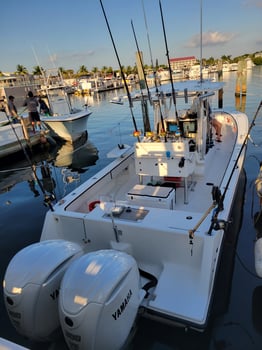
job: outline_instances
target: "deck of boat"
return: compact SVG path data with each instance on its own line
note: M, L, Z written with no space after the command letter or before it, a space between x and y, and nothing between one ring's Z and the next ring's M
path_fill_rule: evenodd
M185 197L185 187L183 178L178 181L171 182L167 181L164 186L175 188L175 197L173 209L177 211L183 211L199 213L204 213L212 203L212 185L220 187L224 174L232 154L232 148L236 138L236 133L231 126L227 124L223 126L223 133L222 142L218 142L214 141L213 147L209 149L206 155L205 164L203 168L203 174L193 174L188 177L187 182L187 201ZM84 192L81 196L82 202L80 198L75 202L68 206L66 210L71 210L86 213L88 212L88 203L100 200L103 197L107 197L108 199L117 203L122 202L129 205L136 204L131 202L127 195L139 182L139 176L135 174L135 167L133 162L128 163L128 170L125 171L125 165L122 165L124 169L119 176L115 176L110 173L111 181L104 186L102 184L93 191ZM156 184L160 178L152 178L148 176L143 176L143 185ZM148 206L154 207L153 200Z

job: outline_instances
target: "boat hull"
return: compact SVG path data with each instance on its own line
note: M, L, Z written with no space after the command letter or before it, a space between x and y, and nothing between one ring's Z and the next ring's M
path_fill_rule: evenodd
M75 113L65 115L57 116L41 116L41 121L45 122L45 123L53 132L57 136L69 142L73 142L79 138L84 134L87 133L87 121L91 113L92 112L83 110Z
M18 123L16 124L11 124L0 126L0 131L1 135L0 142L0 158L8 156L18 152L22 152L24 148L30 148L39 144L43 144L49 141L47 139L50 131L43 127L43 130L37 131L34 133L28 129L26 138L25 135L22 124Z
M143 148L143 143L137 143L134 149L124 149L120 157L77 189L54 208L54 212L48 212L42 232L41 240L62 237L82 244L86 253L102 249L113 249L126 252L134 257L139 267L156 277L158 282L149 299L145 300L141 306L149 317L160 319L203 331L207 325L224 238L236 191L245 156L245 147L242 147L248 127L247 117L243 114L218 111L215 116L223 123L223 143L216 143L205 155L205 164L193 154L184 157L189 159L188 167L184 165L172 179L163 172L171 158L161 162L157 160L161 153L171 152L172 148L160 143L158 149L149 155L144 147L145 167L134 164L138 159L137 147ZM228 188L224 193L223 210L219 211L214 227L214 205L212 194L212 185L217 185L222 189ZM155 184L150 176L145 176L151 161L151 156L154 164L159 163ZM111 203L116 206L114 218L105 211L105 207L110 208ZM144 179L142 187L137 187L139 177ZM181 152L181 145L176 143L177 152ZM185 189L185 178L189 181ZM158 153L156 159L154 152Z

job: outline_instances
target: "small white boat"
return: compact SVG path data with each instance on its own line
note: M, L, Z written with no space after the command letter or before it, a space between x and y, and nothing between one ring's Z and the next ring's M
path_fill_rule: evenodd
M21 117L21 122L14 124L7 120L3 113L2 118L0 115L0 158L8 156L18 152L23 152L23 149L30 148L36 145L40 144L44 144L48 142L48 138L50 132L42 122L41 128L43 129L32 132L30 125L29 127L25 118Z
M230 71L238 71L238 63L231 63L230 66Z
M201 68L199 64L197 64L192 66L191 66L189 70L189 79L190 79L194 80L199 78L200 76L200 70Z
M45 115L41 114L41 119L53 132L57 136L69 142L74 142L84 134L87 134L87 121L92 112L89 110L86 104L83 109L78 109L73 107L68 92L68 87L63 82L61 74L57 73L56 79L52 73L54 71L50 69L46 79L46 84L41 87L40 94L46 97L50 111L50 115Z
M121 145L108 154L117 159L61 200L46 215L40 242L23 249L10 262L4 278L4 297L10 320L20 333L37 340L48 338L60 326L70 349L120 349L127 340L138 316L144 317L202 331L208 324L224 240L245 157L246 143L249 131L248 118L244 113L228 109L211 109L213 94L222 88L221 83L206 81L187 81L174 84L177 100L183 95L185 104L181 109L169 108L173 101L171 85L161 86L161 91L152 98L154 109L154 129L143 136L135 129L134 135L136 139L134 146ZM222 142L216 142L213 118L222 125Z
M229 63L228 62L224 62L222 65L222 72L230 72L231 71L231 67Z

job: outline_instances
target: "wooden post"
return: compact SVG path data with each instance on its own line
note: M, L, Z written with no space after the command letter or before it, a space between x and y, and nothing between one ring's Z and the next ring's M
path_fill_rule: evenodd
M218 108L223 108L223 88L221 89L219 89L218 92Z
M247 79L246 65L246 61L239 61L238 63L238 67L236 83L235 90L235 96L238 97L242 94L242 95L246 95L247 89L246 81Z
M245 60L243 63L242 79L242 95L246 95L247 89L247 64Z

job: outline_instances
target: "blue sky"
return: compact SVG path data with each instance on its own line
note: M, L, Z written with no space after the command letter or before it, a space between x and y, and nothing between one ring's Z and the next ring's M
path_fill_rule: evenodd
M35 65L39 65L46 69L56 67L78 70L80 66L85 65L90 71L94 67L111 66L118 69L118 65L102 11L99 0L24 0L7 0L1 8L1 19L0 23L1 39L0 72L14 72L18 64L25 66L30 73ZM202 40L203 44L202 56L206 58L212 57L218 58L225 54L233 57L262 50L262 0L202 0ZM149 36L152 53L153 62L167 64L166 51L159 7L159 0L102 0L122 66L135 65L135 55L136 47L131 25L132 19L140 50L143 51L144 63L151 64L148 41ZM200 27L200 0L161 0L170 58L194 55L200 57L199 39ZM147 28L145 22L143 8L145 8Z

